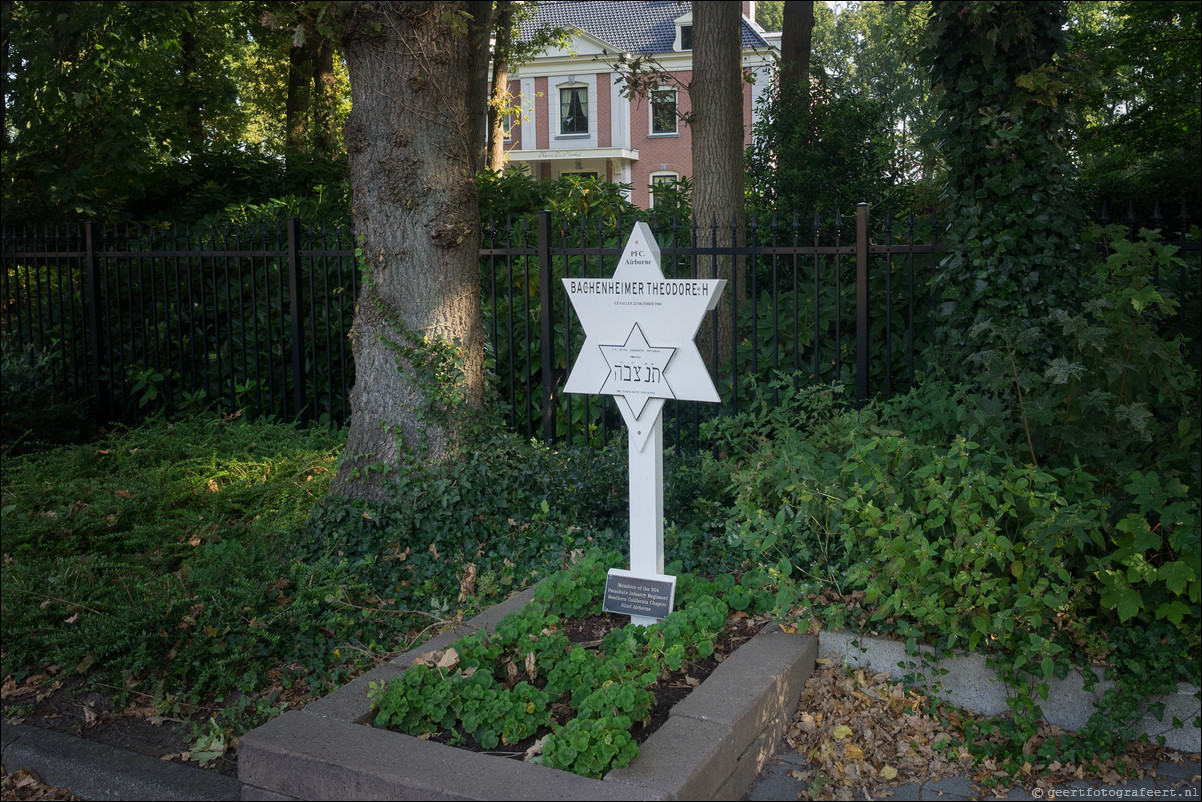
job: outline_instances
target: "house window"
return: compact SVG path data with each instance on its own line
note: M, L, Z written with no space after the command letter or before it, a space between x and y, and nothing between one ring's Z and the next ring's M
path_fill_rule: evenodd
M661 196L661 204L664 193L676 191L679 179L679 175L674 172L659 172L650 175L650 204L653 209L657 204L657 191Z
M573 177L583 179L597 179L599 174L595 171L566 171L560 173L560 178Z
M560 88L560 134L589 134L588 111L588 86L568 86Z
M673 46L673 50L677 52L693 50L692 36L693 34L693 25L692 14L688 13L679 17L674 20L675 26L675 36Z
M502 120L502 124L503 138L504 142L508 143L512 142L512 131L515 120L515 115L512 111L505 114Z
M651 117L650 134L674 134L678 133L677 102L676 89L654 89L651 93L650 111Z

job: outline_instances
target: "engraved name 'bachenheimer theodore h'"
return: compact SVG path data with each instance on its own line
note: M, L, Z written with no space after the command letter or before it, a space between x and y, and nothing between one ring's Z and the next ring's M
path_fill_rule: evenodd
M586 339L565 386L565 392L613 395L640 451L652 423L667 399L719 402L719 397L694 340L705 313L714 308L726 282L720 279L665 279L660 268L660 249L646 224L638 223L630 236L612 278L563 278L564 287L585 331Z

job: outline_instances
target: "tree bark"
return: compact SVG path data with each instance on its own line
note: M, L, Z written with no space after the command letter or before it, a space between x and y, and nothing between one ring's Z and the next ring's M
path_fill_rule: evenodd
M313 69L313 90L314 148L318 153L330 156L335 155L337 144L334 107L336 101L336 79L334 69L334 43L324 36L320 36L315 47Z
M780 66L780 81L782 86L804 85L808 96L810 64L814 23L814 0L785 0L783 8L783 15Z
M479 224L473 162L482 151L481 131L471 126L471 97L485 92L473 77L478 55L464 33L468 2L343 2L338 11L338 30L351 81L352 110L344 131L353 195L352 218L360 241L364 279L351 336L357 378L350 399L352 414L344 457L331 489L334 494L378 501L388 500L388 477L411 460L434 466L453 458L460 446L463 426L482 401L483 330L478 269Z
M744 155L742 51L741 42L741 4L732 0L714 0L693 5L694 45L693 72L689 88L692 106L693 213L699 233L699 245L710 246L711 225L717 224L718 246L731 245L731 226L735 226L735 242L742 244L744 224ZM718 364L726 361L733 353L731 304L739 304L745 293L741 261L721 256L717 259L703 258L699 266L702 276L728 279L729 283L718 306L717 326ZM713 362L711 319L708 315L697 338L708 364Z
M289 52L288 80L285 110L286 144L288 153L299 153L308 151L308 115L310 104L310 86L312 73L311 38L306 36L305 44L298 46L289 42Z
M489 42L492 29L492 0L468 0L465 4L468 24L468 38L467 45L473 56L471 63L471 75L472 87L469 99L469 123L474 136L476 145L473 151L472 175L485 168L487 157L486 150L489 100L488 79L490 49Z
M492 84L490 92L488 114L488 124L487 169L500 172L504 165L504 117L509 104L508 83L510 45L513 9L511 0L499 0L496 7L495 18L495 40L492 75Z

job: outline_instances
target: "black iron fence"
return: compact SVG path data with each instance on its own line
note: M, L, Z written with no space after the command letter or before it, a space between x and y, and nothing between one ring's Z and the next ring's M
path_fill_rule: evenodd
M348 339L359 281L351 232L340 228L306 227L294 218L271 230L104 229L94 224L42 232L5 231L0 242L4 300L0 330L6 357L25 351L47 372L62 399L89 403L100 419L133 422L154 414L173 416L202 409L333 425L346 423L353 370ZM903 392L915 382L918 355L934 333L930 271L940 251L935 218L873 219L861 204L852 220L776 219L740 230L653 222L666 278L710 277L727 262L739 280L726 291L740 300L712 318L697 339L723 401L720 405L669 401L664 410L669 442L689 443L703 418L739 410L758 396L772 398L782 389L781 381L845 384L855 399ZM616 407L604 397L567 396L560 391L584 336L562 289L561 277L611 276L630 229L621 221L603 221L595 228L543 212L534 225L485 227L480 251L483 310L489 338L490 379L515 431L546 440L603 443L622 430Z
M104 228L92 223L40 232L4 231L1 244L4 307L0 325L6 357L28 350L37 358L28 361L47 371L61 398L90 404L99 420L134 423L151 414L175 416L205 409L290 420L342 423L348 415L346 398L354 376L347 334L351 325L358 280L349 230L305 228L294 218L273 229Z
M714 415L737 411L760 394L778 395L782 375L794 382L843 383L852 387L856 398L895 393L914 382L917 354L929 340L932 311L927 276L939 246L934 238L935 218L882 219L873 230L865 204L847 225L839 214L832 220L775 219L740 230L714 225L702 228L652 222L660 249L665 278L702 278L733 269L737 279L726 292L740 301L715 312L697 339L723 401L721 405L672 401L665 405L665 426L669 443L695 440L698 422ZM485 315L495 362L493 374L502 398L510 402L510 424L518 431L550 441L567 439L601 444L622 427L616 406L603 397L565 395L560 391L584 336L562 290L560 278L612 276L630 229L619 220L592 230L577 221L557 220L543 212L535 228L487 228L482 246Z

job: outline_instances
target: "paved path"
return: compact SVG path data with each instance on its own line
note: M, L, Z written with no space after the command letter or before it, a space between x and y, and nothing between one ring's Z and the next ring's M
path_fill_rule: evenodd
M3 765L10 774L22 769L32 770L47 784L69 789L74 795L89 800L240 800L241 786L236 779L188 765L157 760L73 736L25 725L2 725ZM1160 776L1110 786L1081 780L1056 787L1056 799L1127 799L1200 800L1199 763L1189 760L1183 765L1164 763L1156 767ZM759 802L771 800L796 800L803 789L800 782L787 774L789 770L803 768L806 762L799 754L786 752L777 756L761 774L744 799ZM893 789L893 800L958 800L975 798L968 778L956 777L920 784L904 784ZM1016 790L1001 798L1011 800L1040 800L1049 798ZM854 800L868 799L863 793L852 793Z

